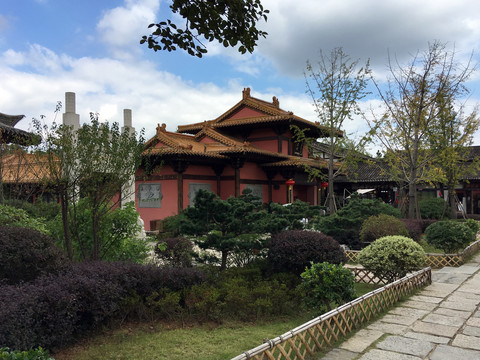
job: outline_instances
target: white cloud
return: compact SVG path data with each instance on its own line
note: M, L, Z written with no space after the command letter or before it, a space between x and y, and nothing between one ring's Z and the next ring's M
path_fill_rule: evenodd
M114 8L106 11L97 25L97 30L100 36L101 41L107 45L115 58L124 59L131 59L132 55L138 55L141 50L139 46L139 39L148 32L147 26L155 21L155 15L159 8L159 0L126 0L124 6Z
M410 0L400 2L390 1L366 0L362 1L350 0L339 1L333 0L318 1L314 0L304 0L300 3L291 1L263 0L264 6L270 10L268 23L260 25L269 33L267 39L260 41L258 52L273 62L280 72L296 77L301 75L307 59L313 61L317 58L319 49L327 51L335 47L341 47L354 58L371 59L378 72L385 69L387 50L399 57L401 61L408 59L411 54L426 48L428 41L439 40L456 44L457 49L468 52L479 45L479 26L476 17L480 10L480 3L465 0L453 1L426 0L421 2Z

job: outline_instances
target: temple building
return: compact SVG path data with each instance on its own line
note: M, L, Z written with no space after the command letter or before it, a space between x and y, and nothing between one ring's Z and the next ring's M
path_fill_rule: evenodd
M305 165L326 170L326 159L319 156L312 158L308 152L307 147L294 141L292 124L301 129L308 129L307 136L320 138L328 136L328 130L317 123L306 120L280 108L279 101L275 96L271 103L250 96L250 89L246 88L240 101L214 120L179 126L176 132L167 131L165 124L156 126L156 135L147 141L145 153L146 165L138 171L136 178L136 205L141 217L144 221L146 230L155 230L159 220L178 213L185 208L194 204L196 192L200 189L212 191L224 199L233 196L239 196L244 189L250 189L266 203L273 201L284 204L298 199L315 205L321 203L322 183L316 179L311 180L305 170Z

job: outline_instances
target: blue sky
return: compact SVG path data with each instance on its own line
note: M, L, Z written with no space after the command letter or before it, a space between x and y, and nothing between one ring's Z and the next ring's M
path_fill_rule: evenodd
M180 52L154 52L139 44L141 36L148 33L148 24L171 16L166 0L0 0L0 113L27 115L18 127L28 129L32 118L45 114L47 123L53 120L56 101L64 101L64 92L76 92L77 109L82 121L87 121L90 111L98 112L101 119L122 122L123 108L132 108L134 125L138 129L145 128L147 137L153 136L157 123L166 123L168 130L175 131L178 125L215 118L241 99L241 92L244 87L251 87L253 96L268 100L275 96L279 98L281 107L314 122L315 116L311 101L305 93L304 73L306 60L315 61L321 49L327 52L336 47L343 47L347 53L363 62L369 57L376 78L381 82L387 75L387 53L394 54L402 64L418 51L425 50L429 42L439 40L455 47L458 60L466 59L474 51L474 61L478 62L480 47L480 2L469 0L422 0L389 1L379 0L262 0L263 5L270 10L268 22L258 25L270 35L260 41L254 54L244 55L216 44L208 45L209 53L201 60ZM480 99L479 76L477 72L468 85L472 92L468 102L472 106ZM346 132L360 134L367 129L361 118L345 124ZM378 101L376 96L372 96L361 105L366 109ZM480 145L480 134L474 142Z

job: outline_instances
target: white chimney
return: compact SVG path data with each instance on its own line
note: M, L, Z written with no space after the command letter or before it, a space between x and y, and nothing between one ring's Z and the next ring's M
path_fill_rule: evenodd
M72 126L74 130L78 130L80 126L79 116L76 112L75 107L76 107L75 100L75 93L71 92L66 92L65 95L65 112L63 115L63 124L68 126Z

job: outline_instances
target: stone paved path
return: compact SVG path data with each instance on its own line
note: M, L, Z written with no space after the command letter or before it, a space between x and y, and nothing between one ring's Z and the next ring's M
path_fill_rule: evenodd
M405 302L391 310L379 320L375 321L365 328L356 332L353 336L320 359L327 360L414 360L422 359L439 360L480 360L480 253L468 263L458 268L448 267L432 271L432 284L428 286Z

